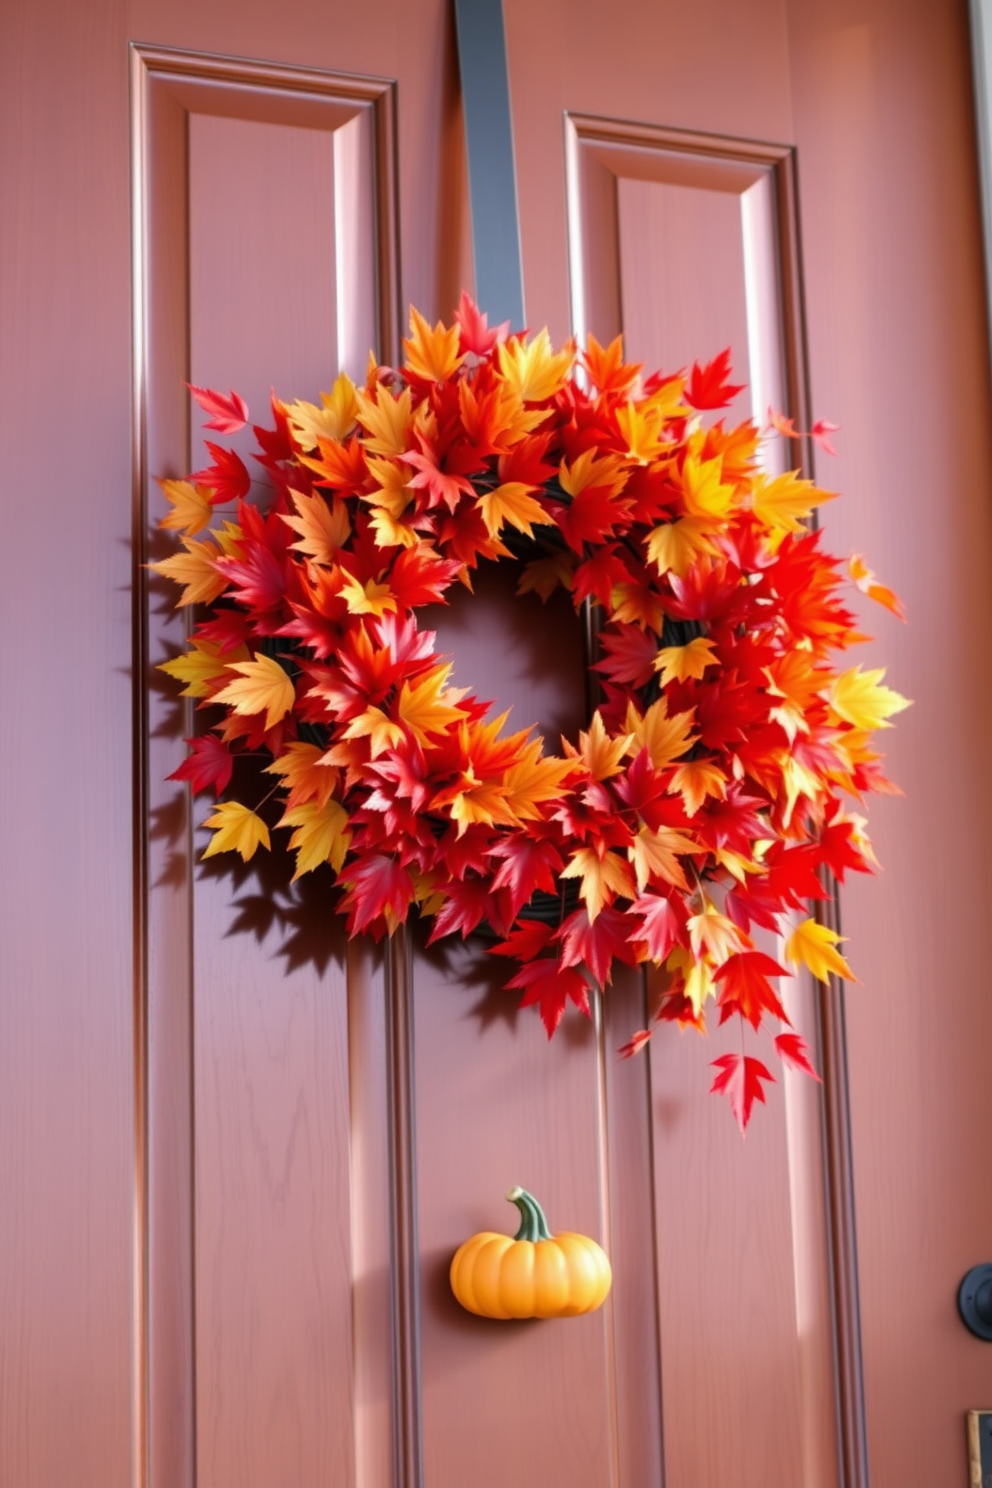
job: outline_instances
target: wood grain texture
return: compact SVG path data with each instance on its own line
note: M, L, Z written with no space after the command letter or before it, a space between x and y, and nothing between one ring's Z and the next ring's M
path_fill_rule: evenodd
M854 1229L842 1229L831 1250L826 1216L850 1212L848 1174L823 1167L824 1109L817 1092L805 1096L790 1086L790 1099L768 1114L776 1132L758 1137L764 1152L739 1171L718 1118L707 1108L691 1121L681 1115L690 1087L671 1065L687 1057L701 1090L710 1078L699 1049L673 1051L671 1030L657 1034L651 1066L655 1127L653 1154L667 1482L690 1485L700 1481L787 1482L803 1472L811 1485L839 1482L837 1419L842 1399L856 1408L848 1427L858 1429L859 1378L856 1346L847 1357L843 1387L835 1366L834 1337L850 1338L847 1321L857 1324L856 1291L844 1311L834 1279L854 1273ZM794 266L796 233L788 149L609 120L570 118L569 191L580 198L604 168L615 175L614 217L573 210L571 220L597 236L571 245L571 263L580 265L584 306L604 299L594 275L611 261L595 242L616 240L625 349L631 359L672 370L731 346L736 366L748 384L727 416L765 418L767 406L803 408L804 346ZM833 1042L830 1072L833 1106L843 1108L842 1047ZM766 1389L776 1401L775 1425L755 1431ZM705 1432L699 1403L714 1404L726 1430ZM774 444L761 457L773 471L787 458ZM712 1206L726 1202L725 1224L714 1224ZM828 1192L827 1177L840 1181L844 1196Z
M247 889L232 910L216 877L194 869L185 791L167 784L193 720L152 672L139 709L139 862L146 866L148 913L138 915L146 979L138 1009L138 1155L148 1154L138 1242L139 1295L135 1418L136 1476L155 1484L270 1480L291 1460L296 1480L377 1481L390 1421L382 1422L384 1341L381 1292L388 1266L369 1239L382 1217L374 1195L387 1194L388 1151L376 1145L372 1071L386 1056L375 1018L359 1019L343 966L343 940L326 944L327 907L279 879L278 856L264 885L274 907L268 917ZM395 326L395 312L383 309L395 266L355 258L394 238L389 91L380 83L145 49L133 49L136 483L141 556L169 551L153 524L160 510L152 475L182 473L202 451L201 417L191 416L183 382L241 388L264 418L274 365L294 381L289 397L331 385L344 339ZM183 624L166 586L150 583L148 622L136 627L143 668L181 644ZM353 1101L364 1173L352 1208L349 1066L365 1076ZM360 1301L353 1310L352 1239L363 1274ZM348 273L357 275L343 325L339 312ZM259 212L253 183L267 183L268 214ZM362 1398L335 1387L353 1371ZM363 988L372 976L359 960L355 974Z
M846 1013L869 1461L873 1482L966 1482L962 1412L987 1400L990 1350L963 1330L953 1304L961 1275L986 1254L992 1226L992 1192L971 1177L983 1157L990 1118L990 1086L983 1066L992 1031L986 953L981 938L948 934L951 925L983 924L990 891L987 845L992 808L986 759L990 724L989 693L977 680L989 674L992 529L989 490L989 373L966 7L876 4L851 10L818 3L788 6L799 157L811 379L816 411L843 425L839 459L817 464L821 477L846 494L829 512L833 550L865 552L906 603L911 622L905 628L866 613L867 631L879 639L857 658L866 666L888 666L888 679L916 703L886 739L887 767L906 795L872 804L872 833L885 873L845 885L841 908L850 961L862 984L847 991ZM907 438L919 375L934 389L927 423L949 431L943 440Z
M198 872L194 897L195 1312L197 1404L197 1483L206 1488L237 1482L260 1487L282 1480L309 1486L354 1479L352 1372L347 992L341 931L321 904L318 883L297 897L272 879L249 876L234 897L227 877ZM279 895L280 912L273 917L262 896Z
M536 1016L516 1010L517 996L501 990L507 973L475 938L466 945L448 943L415 956L417 1176L420 1219L424 1449L426 1483L494 1485L532 1476L554 1487L617 1483L609 1312L557 1323L494 1323L465 1313L451 1295L447 1270L457 1244L479 1229L517 1228L505 1191L518 1182L541 1198L553 1229L575 1229L603 1240L603 1137L597 1030L579 1015L568 1016L550 1046ZM504 567L480 574L477 602L457 601L438 617L440 647L454 657L456 675L513 708L513 726L537 722L553 745L561 729L576 730L586 716L582 626L568 602L550 606L514 598L515 576Z
M728 347L738 382L751 382L741 195L704 186L626 178L617 180L618 224L625 352L629 359L673 372L708 360ZM726 415L732 423L753 415L762 419L765 410L752 409L750 385L735 398Z
M34 1488L70 1482L86 1488L126 1484L131 1470L134 1136L130 789L131 785L128 140L123 6L71 11L44 0L35 7L9 6L0 18L0 169L4 201L0 253L0 418L5 456L5 537L0 549L4 744L0 799L0 1322L0 1482Z

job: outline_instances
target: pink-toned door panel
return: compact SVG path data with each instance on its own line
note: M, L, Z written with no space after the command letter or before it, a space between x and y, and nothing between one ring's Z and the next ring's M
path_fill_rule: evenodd
M825 511L834 549L859 548L909 602L910 629L870 617L881 641L869 654L917 704L893 736L892 771L909 793L873 811L884 876L843 889L843 924L863 986L832 1002L798 988L789 1012L817 1050L825 1087L785 1075L742 1141L723 1103L707 1097L708 1065L726 1045L665 1029L630 1063L615 1052L649 1018L653 989L631 973L549 1042L474 940L426 948L417 929L388 946L346 945L320 874L293 884L281 853L239 869L199 861L205 805L168 780L197 721L156 668L183 640L171 595L141 565L169 551L156 481L204 463L202 419L183 383L239 389L263 424L270 393L312 399L343 369L362 377L369 347L395 364L409 301L446 318L471 277L463 142L451 17L443 0L347 8L337 0L232 7L219 0L42 1L8 9L0 39L5 460L4 835L0 1006L0 1482L20 1488L491 1488L530 1478L550 1488L840 1488L965 1481L963 1410L992 1404L990 1354L957 1323L953 1290L992 1237L992 1195L981 1181L989 1113L984 1053L992 1033L981 946L986 876L990 554L987 354L964 5L706 0L690 9L664 0L505 0L528 320L555 337L623 334L632 358L672 369L730 346L743 391L731 414L836 419L842 459L818 478L851 494ZM430 617L457 675L551 737L580 729L589 713L586 639L569 606L514 598L514 575L500 570ZM601 1313L563 1323L491 1324L460 1311L445 1282L451 1252L473 1230L513 1223L502 1194L517 1181L541 1195L553 1224L597 1235L613 1257L615 1288ZM763 455L772 469L789 458L779 439Z

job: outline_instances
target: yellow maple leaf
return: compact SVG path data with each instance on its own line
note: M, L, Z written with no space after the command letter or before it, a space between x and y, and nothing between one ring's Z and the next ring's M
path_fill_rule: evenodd
M816 488L812 481L801 479L794 470L770 480L760 473L756 478L750 499L750 506L758 520L773 533L800 532L804 530L801 519L809 516L816 506L834 498L837 494Z
M397 602L388 584L370 579L363 585L359 579L348 575L342 587L341 596L345 601L349 612L353 614L372 614L378 619L387 611L396 611L398 607Z
M661 682L664 687L674 680L683 681L690 678L695 679L701 678L708 666L718 664L714 653L716 644L707 637L697 637L685 645L664 647L659 650L654 664L655 670L661 672Z
M392 458L400 456L409 448L410 426L412 419L412 394L408 387L398 396L394 396L381 382L376 387L374 396L362 389L357 389L358 420L367 434L364 444L366 452Z
M543 402L555 396L561 389L569 377L575 356L574 342L568 342L560 353L554 352L547 328L543 328L529 344L517 338L500 344L497 349L501 376L515 394L524 402Z
M585 903L590 922L595 920L601 909L617 895L631 899L635 898L635 884L629 863L612 851L606 851L601 859L591 846L576 849L562 873L563 878L581 878L579 893Z
M690 935L690 942L693 953L697 958L706 957L712 966L718 967L732 955L752 946L753 942L736 924L718 910L713 902L704 895L702 911L690 917L687 923Z
M542 814L540 808L543 803L560 799L564 783L574 774L575 767L570 759L543 754L541 739L529 741L523 749L517 762L505 772L503 782L507 807L518 820L539 820Z
M452 819L458 823L458 837L462 836L470 824L516 826L519 820L507 805L507 791L503 782L476 778L473 770L469 769L460 776L456 788L440 793L434 800L433 805L450 804Z
M444 382L451 378L464 359L464 355L459 354L459 330L457 324L449 329L439 320L432 331L428 321L411 305L410 314L410 338L402 340L407 367L414 375L429 381Z
M219 552L215 543L208 540L200 541L185 536L182 540L185 551L175 554L169 558L149 565L151 569L184 587L181 596L176 602L178 607L199 603L210 604L228 587L228 579L214 567Z
M669 954L664 963L666 970L673 974L681 974L684 984L683 993L691 1003L695 1020L699 1020L706 1000L717 995L712 966L704 959L698 959L684 947L676 946ZM699 1028L703 1028L702 1023L698 1023Z
M253 856L258 846L270 847L269 831L264 821L254 812L239 802L232 801L219 804L211 816L203 824L215 832L203 854L204 859L225 851L237 851L246 862Z
M697 740L692 731L694 709L668 717L666 698L660 698L641 716L632 701L628 703L625 727L634 739L629 751L632 755L640 748L647 748L654 769L661 769L672 763L688 751Z
M602 781L620 772L622 759L629 749L633 736L629 733L614 738L606 730L598 708L593 716L588 732L580 732L578 751L566 738L561 739L568 756L582 760L594 780Z
M849 980L856 980L844 958L835 948L844 938L826 926L821 925L810 917L797 926L785 945L785 957L794 965L805 964L820 981L827 982L831 973Z
M719 523L725 522L734 504L734 486L721 483L722 461L719 457L701 462L692 454L686 454L682 472L683 497L686 513L690 518L697 518Z
M402 685L396 707L397 716L421 746L427 746L430 735L444 735L451 725L469 716L466 711L457 706L465 691L444 686L452 669L449 663L429 670L415 686L406 680Z
M213 511L210 488L183 480L159 480L158 484L173 508L158 524L160 528L184 532L192 536L209 526Z
M695 1016L699 1018L707 999L716 995L716 986L712 969L708 961L686 957L684 976L684 994L691 1004Z
M375 534L376 545L382 548L397 546L411 548L416 546L421 540L416 531L405 523L396 519L388 510L381 507L373 507L370 512L370 522Z
M235 650L223 654L218 644L203 640L192 640L186 652L175 658L160 664L158 668L177 680L187 683L180 695L199 698L209 696L214 692L213 683L225 674L229 663L250 658L250 653L243 644Z
M795 807L800 797L804 797L812 802L816 802L823 790L823 783L817 774L793 755L786 752L776 752L776 760L780 765L786 800L786 806L783 815L783 826L788 827L791 822Z
M358 407L356 388L348 375L342 371L335 380L331 393L321 392L321 407L305 401L298 401L290 405L283 405L292 435L303 451L311 451L317 448L320 440L343 441L355 423Z
M570 465L564 460L560 462L559 481L563 490L574 498L590 487L605 488L610 498L618 495L626 484L628 476L620 456L612 453L598 454L595 448L584 450Z
M684 417L688 411L683 400L686 382L682 375L675 375L665 379L644 401L644 406L660 411L666 419L680 416Z
M248 716L266 713L266 729L271 729L294 705L296 695L292 680L278 661L261 653L254 660L232 663L228 669L239 673L238 678L216 693L215 700L229 704L237 714Z
M543 601L547 601L551 594L559 585L567 590L571 589L573 584L575 560L565 549L551 553L546 557L529 562L525 567L517 587L517 594L522 595L529 592L536 592Z
M239 524L229 520L224 520L220 528L213 531L212 535L225 557L244 557L242 529Z
M290 839L289 848L296 851L296 867L293 880L327 862L337 872L341 870L352 839L352 833L348 825L349 818L343 807L337 801L326 801L322 807L317 801L311 800L287 808L279 825L296 827Z
M671 787L681 793L688 817L694 816L708 795L723 800L726 796L726 777L719 767L707 760L694 760L677 765L672 773Z
M301 536L291 545L292 549L299 551L319 564L331 566L350 535L351 526L346 503L338 497L330 498L322 492L306 494L290 489L290 493L298 515L282 514L282 520Z
M666 437L665 413L661 408L647 404L636 404L631 400L617 411L617 421L622 437L626 441L628 458L641 466L647 466L660 457L670 446L671 441Z
M376 759L385 751L401 743L405 737L403 728L387 716L379 707L371 706L348 724L343 736L344 740L353 740L369 736L371 758ZM347 764L340 751L332 748L325 756L329 762Z
M288 804L290 808L313 800L322 808L333 794L340 777L337 769L325 762L323 752L319 746L294 739L286 744L282 754L265 767L265 771L279 776L289 791Z
M397 461L371 457L366 460L369 472L376 484L375 489L362 495L362 499L370 504L386 509L394 518L399 518L415 500L414 488L410 486L411 467Z
M910 701L891 689L880 685L886 669L873 669L863 672L860 665L838 675L829 691L829 702L834 714L858 729L868 731L892 726L888 722L890 716L910 706Z
M681 829L661 827L653 831L642 825L627 853L633 863L639 892L643 892L645 885L652 879L659 879L685 892L689 892L689 885L677 854L689 854L700 851L692 836Z
M511 481L502 484L481 496L477 503L479 511L491 537L498 537L505 521L529 537L533 537L533 525L553 525L552 519L544 511L538 502L529 493L537 488L520 482Z
M660 524L648 535L647 544L648 557L662 575L670 571L683 578L700 553L714 555L717 551L710 534L715 530L713 523L707 519L687 516L674 521Z

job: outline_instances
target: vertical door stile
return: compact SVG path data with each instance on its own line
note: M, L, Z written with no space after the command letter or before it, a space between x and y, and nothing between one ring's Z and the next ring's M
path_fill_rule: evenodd
M389 943L385 956L388 1045L391 1221L391 1261L393 1312L393 1379L395 1438L395 1482L398 1488L423 1488L420 1316L420 1276L416 1166L416 1117L412 951L406 927L400 927Z
M186 789L168 782L192 730L193 711L160 685L156 665L182 646L187 629L171 588L143 566L175 550L157 527L156 477L178 477L189 469L192 450L186 382L258 383L248 400L264 419L273 349L302 383L278 391L311 398L314 376L328 387L341 360L361 378L368 348L395 356L397 251L394 83L136 45L131 48L135 614L136 856L134 1478L140 1488L192 1488L241 1471L246 1453L290 1463L301 1484L340 1474L372 1486L392 1471L389 1393L389 1255L376 1255L376 1222L389 1225L386 1010L356 1019L352 986L382 993L382 971L321 933L318 906L268 885L277 923L285 910L283 942L256 953L246 932L231 935L232 912L251 918L250 899L232 899L230 884L196 868ZM228 171L282 158L292 139L292 170L324 172L303 199L317 226L286 245L330 260L280 278L280 240L273 221L241 241L252 249L223 264L224 239L211 225L216 184L239 202ZM284 345L265 344L266 367L256 367L246 316L227 335L224 318L266 273L288 299ZM289 1345L284 1320L303 1309L311 1319L301 1352ZM299 312L305 283L329 300L315 317ZM351 1361L348 1390L330 1390L323 1373L339 1376L341 1349ZM264 1444L239 1427L238 1416L265 1428ZM332 329L330 348L311 344L325 321ZM363 1130L344 1141L337 1113ZM358 1182L349 1173L358 1152L368 1163ZM231 269L232 287L208 279Z
M636 333L627 354L654 364L677 365L686 357L685 328L679 331L677 352L666 354L646 341L642 315L664 315L663 304L681 310L687 296L671 278L677 258L639 266L642 256L665 252L666 234L697 211L685 190L699 192L699 232L711 216L715 232L720 194L729 192L739 203L741 325L747 324L736 351L746 349L753 418L763 424L769 404L792 414L800 428L809 427L794 159L792 149L575 115L566 115L567 212L573 332L606 340L620 330ZM823 1098L786 1075L785 1126L789 1166L781 1179L790 1193L792 1261L796 1288L796 1378L800 1394L804 1468L811 1484L865 1488L863 1407L858 1340L855 1242L841 986L822 998L807 984L792 998L797 1020L819 1053L824 1079ZM636 213L661 210L662 197L649 198L652 180L686 205L684 219L661 217L649 232ZM642 227L635 261L626 262L625 215ZM657 1190L654 1224L664 1226L664 1211L672 1196ZM642 312L629 324L625 312L632 285ZM670 1348L673 1334L661 1307L658 1332ZM789 459L789 451L769 450L773 473ZM691 287L692 303L707 302L695 280ZM662 284L662 300L652 310L652 285ZM704 1453L693 1470L682 1456L682 1472L703 1472ZM695 274L701 254L697 248L686 260ZM733 267L719 270L722 295ZM648 1100L664 1107L663 1092L658 1089ZM712 355L719 347L703 345L695 354ZM660 1116L652 1111L649 1133ZM806 474L811 453L804 448Z
M860 1313L846 1019L846 990L843 981L832 974L826 991L808 975L801 993L809 1022L810 1042L818 1056L822 1073L822 1112L818 1116L822 1176L820 1208L825 1223L816 1227L826 1237L835 1388L837 1471L841 1488L870 1488ZM808 429L812 422L804 299L797 157L795 148L781 151L774 176L787 406L798 428ZM827 884L832 899L815 905L815 918L839 935L841 927L840 887L831 875ZM808 435L801 442L803 476L815 478L813 442Z

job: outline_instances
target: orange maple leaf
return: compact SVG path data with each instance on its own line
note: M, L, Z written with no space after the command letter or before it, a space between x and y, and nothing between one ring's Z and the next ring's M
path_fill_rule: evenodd
M452 668L450 663L431 669L414 686L408 681L403 681L396 707L396 716L423 747L428 744L430 735L444 735L452 724L457 723L468 716L466 711L456 705L465 694L463 690L448 688L445 685Z
M292 549L299 551L322 565L331 566L340 550L346 543L352 529L346 503L339 498L329 498L318 491L309 495L290 489L289 494L299 515L281 514L282 521L300 534L299 540L291 544Z
M415 376L427 381L444 382L451 378L464 359L464 355L459 353L460 333L457 325L449 329L439 320L432 331L428 321L412 306L410 312L410 338L402 340L407 369Z

